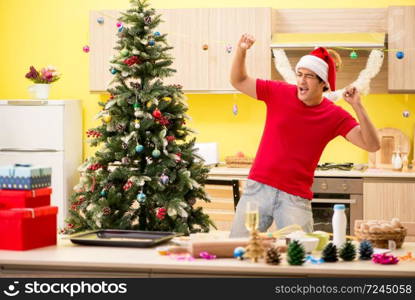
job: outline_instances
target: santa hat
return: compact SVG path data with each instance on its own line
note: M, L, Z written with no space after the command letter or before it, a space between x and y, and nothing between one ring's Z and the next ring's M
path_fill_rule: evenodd
M319 47L311 52L310 54L302 57L297 64L295 69L297 73L299 68L305 68L310 70L317 74L323 81L327 83L331 91L335 91L336 72L336 68L335 63L333 59L325 48Z

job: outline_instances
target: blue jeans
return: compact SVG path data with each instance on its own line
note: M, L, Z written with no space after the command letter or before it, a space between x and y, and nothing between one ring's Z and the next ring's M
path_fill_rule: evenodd
M313 219L310 200L290 194L273 187L248 179L244 191L243 195L238 203L231 230L230 237L245 237L249 235L248 231L245 227L245 215L246 203L251 200L257 201L259 208L259 231L265 232L272 224L275 220L278 230L288 225L297 224L301 226L305 232L313 232Z

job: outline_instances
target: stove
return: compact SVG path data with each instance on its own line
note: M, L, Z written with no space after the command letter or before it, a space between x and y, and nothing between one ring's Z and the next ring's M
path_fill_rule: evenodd
M353 169L355 164L347 162L349 163L328 163L318 164L317 169L318 170L331 170L335 169L338 170L349 171Z

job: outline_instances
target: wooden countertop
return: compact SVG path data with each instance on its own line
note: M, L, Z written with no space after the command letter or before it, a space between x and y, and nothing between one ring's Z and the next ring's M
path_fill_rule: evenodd
M289 266L284 258L283 263L278 266L267 265L262 261L258 263L253 263L248 260L240 261L236 259L216 259L212 260L196 259L192 261L179 261L171 257L159 255L154 248L129 248L84 246L72 244L69 240L59 239L58 245L26 251L10 251L0 250L0 277L20 276L55 277L115 276L120 277L124 276L133 277L177 277L188 276L192 277L225 276L238 276L273 277L284 276L307 277L351 277L356 276L379 277L394 277L398 276L415 277L415 262L400 261L397 265L379 265L369 261L363 261L328 263L313 265L308 262L302 266ZM415 243L404 243L404 248L396 251L395 255L404 255L408 251L415 251Z
M415 172L401 172L388 170L376 169L368 169L364 171L357 171L353 170L351 171L331 170L325 171L315 170L315 177L347 177L370 178L415 178ZM219 167L215 167L210 170L209 176L214 177L218 177L222 176L231 177L233 176L238 177L244 177L248 176L250 168L235 168Z

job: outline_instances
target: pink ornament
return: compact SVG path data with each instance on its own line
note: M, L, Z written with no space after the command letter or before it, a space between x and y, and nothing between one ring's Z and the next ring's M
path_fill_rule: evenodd
M383 264L397 264L399 261L399 259L395 256L391 254L389 255L385 253L381 254L375 254L372 256L372 260L374 263Z
M117 28L119 28L123 25L122 24L121 22L117 22L116 24Z
M86 44L83 48L83 52L88 53L90 50L89 46L87 45Z
M216 259L216 255L211 254L205 251L203 253L202 251L199 255L200 257L208 260L215 259Z

